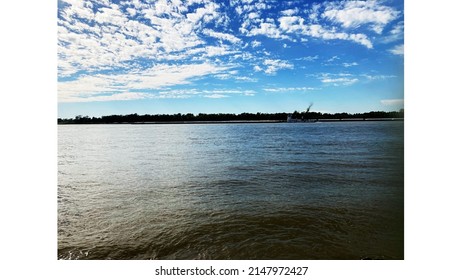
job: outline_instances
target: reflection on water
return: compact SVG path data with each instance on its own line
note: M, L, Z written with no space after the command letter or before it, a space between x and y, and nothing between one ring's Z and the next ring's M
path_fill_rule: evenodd
M349 122L344 123L163 125L97 125L59 126L58 191L58 257L64 259L354 259L369 258L404 259L403 188L403 122Z

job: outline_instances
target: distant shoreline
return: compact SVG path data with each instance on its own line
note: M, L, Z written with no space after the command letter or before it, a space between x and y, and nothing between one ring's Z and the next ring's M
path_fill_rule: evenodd
M141 124L139 125L146 124L214 124L227 123L231 124L246 123L278 123L285 122L287 121L277 120L231 120L229 121L169 121L171 122L167 121L161 122L163 121L153 122L137 122L125 123L128 124Z
M151 115L147 114L143 115L134 114L124 115L113 115L98 117L83 116L79 115L74 118L68 119L57 118L58 124L206 124L229 123L297 123L328 122L351 121L391 121L404 119L404 110L389 112L377 111L373 111L366 113L357 113L353 114L345 113L330 113L310 112L308 109L306 112L280 113L251 113L231 114L227 113L211 114L204 114L202 113L195 115L191 113L185 114L180 113L176 114Z
M94 124L98 125L113 124L127 124L138 125L161 124L229 124L262 123L288 123L287 121L279 120L232 120L230 121L173 121L141 122L125 122L103 123L58 123L58 125L69 125ZM329 122L357 122L380 121L404 121L404 118L349 118L351 119L345 118L347 119L320 119L316 120L296 121L290 123L306 123Z

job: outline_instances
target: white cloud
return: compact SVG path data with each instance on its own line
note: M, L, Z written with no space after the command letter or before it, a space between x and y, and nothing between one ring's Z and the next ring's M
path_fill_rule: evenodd
M213 76L215 77L222 80L235 79L236 81L249 82L256 82L257 80L256 78L252 78L247 76L238 76L238 71L236 70L231 70L233 71L228 71L225 73L223 73L215 75Z
M201 32L206 35L212 37L222 40L225 40L230 42L234 44L240 43L241 41L242 40L233 35L214 31L210 29L205 29Z
M311 91L316 90L316 88L310 87L284 87L280 88L267 88L263 89L264 91L271 92L292 92L296 91L300 92Z
M404 106L404 99L385 99L380 101L381 103L382 104L386 106L400 106L398 105Z
M304 25L304 19L300 17L296 16L283 16L278 19L280 24L279 26L283 31L291 33L299 32L303 32L306 28Z
M201 91L201 93L206 94L254 94L255 92L254 90L250 90L232 89L222 89L218 90L217 89L213 90L205 90Z
M218 11L219 6L213 2L195 1L184 2L175 0L167 2L163 0L150 4L137 1L129 2L120 2L119 5L109 3L109 1L101 1L95 14L90 7L92 2L86 1L69 1L69 5L62 6L59 11L58 28L58 75L62 77L69 76L80 71L91 72L103 70L115 67L130 68L128 61L147 58L152 61L181 60L196 58L192 53L195 48L201 48L198 52L206 53L204 42L198 35L202 24L213 20L222 21ZM210 36L214 36L231 43L236 43L241 40L231 34L209 32ZM222 49L212 48L213 55L222 55L230 52L225 45ZM137 18L133 20L128 17L136 14ZM190 10L187 5L194 5Z
M76 17L88 20L93 20L95 16L92 9L92 3L88 1L78 1L66 0L65 2L71 5L64 10L61 10L60 13L62 17L67 19L69 21L73 22L75 17Z
M356 66L359 64L355 62L351 62L353 63L342 63L343 66L347 68L349 67Z
M234 78L239 81L250 82L257 82L258 80L258 79L245 76L238 76Z
M255 8L248 7L242 10L243 16L243 21L240 30L240 32L247 36L252 36L263 35L270 38L279 39L307 41L307 37L312 37L324 40L347 40L360 44L370 49L374 47L371 40L365 33L351 33L352 29L362 26L366 26L374 32L380 34L386 25L399 17L400 13L392 8L381 4L377 1L341 1L339 2L326 2L322 4L312 4L311 9L302 11L295 9L289 9L281 12L276 24L275 19L271 18L260 19L255 16L249 16L245 11L253 11ZM343 28L343 30L335 26L324 23L320 24L320 17L328 20L335 24L340 24Z
M107 95L93 96L83 99L76 99L72 102L86 102L117 101L135 100L144 99L150 99L155 97L151 95L146 93L134 92L124 92L122 93L118 93Z
M219 17L218 8L220 7L215 3L211 2L207 2L207 4L203 7L196 9L196 11L192 13L187 14L186 16L189 21L195 25L196 24L202 19L205 23L210 22L210 21Z
M253 40L251 43L252 48L255 48L261 46L261 42L257 41L258 40Z
M402 21L400 22L393 27L393 28L390 32L390 34L397 35L397 34L402 35L404 31L404 22Z
M380 80L384 80L392 78L396 78L398 76L392 75L361 75L371 81Z
M184 89L176 90L170 89L159 91L151 98L189 98L195 96L200 96L200 97L216 99L223 98L227 98L231 95L253 96L256 92L252 90L230 89L199 90L194 88L190 89Z
M324 83L331 84L335 86L345 85L344 86L355 84L360 80L356 78L337 77L337 78L324 77L326 78L321 79L321 82Z
M109 24L118 26L122 26L128 19L120 10L118 6L119 5L112 4L110 9L105 7L99 9L95 16L95 20L97 23L104 24Z
M287 16L291 16L295 14L299 13L299 9L297 8L293 9L289 9L282 11L281 10L281 14Z
M182 97L187 98L194 96L199 96L209 98L221 98L230 97L230 95L234 95L253 96L256 92L252 90L232 89L222 89L204 90L200 90L194 88L190 89L186 89L174 90L170 89L159 91L156 97L160 95L164 98L171 97L178 98Z
M204 56L208 57L221 56L225 55L232 54L236 53L236 51L232 51L227 48L228 47L222 46L206 46L204 49Z
M322 8L322 4L316 3L314 3L309 10L306 11L306 12L308 15L309 20L313 23L317 23L318 21L319 16L321 8Z
M365 34L350 34L349 36L349 40L351 40L365 46L370 49L373 48L373 44L372 43Z
M327 85L338 86L347 86L355 84L359 82L367 82L382 81L390 79L397 78L398 77L394 75L374 74L376 75L363 74L339 73L322 73L318 74L308 74L307 77L315 77L323 83Z
M253 69L255 70L253 71L259 72L264 70L260 67L261 66L256 65L255 65Z
M132 8L127 8L127 12L128 12L131 17L132 15L132 17L136 15L136 10Z
M264 71L265 74L272 75L276 73L276 72L282 69L293 69L294 65L288 62L289 61L285 61L278 59L265 59L263 63L267 68Z
M336 60L341 59L337 56L335 56L331 57L331 58L326 61L328 62L332 62Z
M287 61L282 60L278 59L265 59L262 64L264 64L262 66L256 65L253 67L254 71L258 72L262 71L266 74L269 75L273 75L278 71L284 69L293 69L294 65Z
M389 50L392 54L399 55L404 55L404 45L402 44L403 45L398 45L393 48Z
M363 45L369 48L373 48L372 42L368 39L366 35L362 34L350 34L343 32L338 32L334 29L328 30L322 26L318 24L314 24L309 26L307 30L304 33L311 36L316 38L320 38L326 40L332 40L336 39L341 40L349 40Z
M374 48L371 40L365 33L351 33L351 30L364 25L377 34L381 34L385 26L399 17L401 13L393 8L382 4L382 1L370 0L372 1L349 1L327 2L320 4L312 4L310 9L302 11L298 9L288 9L280 12L281 17L277 19L279 24L277 26L272 18L260 19L253 16L250 19L243 8L242 12L244 13L244 21L240 29L241 32L247 36L252 36L263 35L271 38L292 40L296 39L307 41L306 36L317 38L324 40L347 40L360 44L369 48ZM320 25L320 18L326 19L335 24L340 24L343 30L331 25L324 23ZM400 35L393 32L399 32L399 27L395 27L398 28L391 33L396 37Z
M204 95L204 97L208 98L217 99L221 98L225 98L229 97L229 96L221 94L213 94L209 95Z
M404 22L402 21L393 26L393 27L386 36L382 37L381 40L382 43L389 43L404 39Z
M317 55L313 56L308 56L296 59L297 60L310 61L314 61L318 59L320 57Z
M326 8L322 16L334 22L339 23L346 28L355 28L364 25L368 25L372 30L378 34L382 33L384 27L389 23L397 18L401 13L388 6L381 5L381 1L370 0L368 1L345 1L328 3Z
M60 102L75 102L97 100L121 100L151 98L154 93L144 92L151 89L157 92L157 97L161 96L158 91L171 86L188 84L193 80L210 75L219 79L233 78L237 81L256 82L255 78L229 73L230 68L243 67L251 62L254 71L272 75L283 69L293 69L294 65L288 61L275 58L268 48L255 53L242 51L263 46L258 36L299 42L314 38L322 40L345 40L372 48L372 42L366 34L352 33L350 29L360 26L366 26L378 33L400 14L391 8L382 5L383 1L343 1L332 3L304 5L305 10L287 9L275 14L274 9L263 11L278 3L259 0L231 0L231 6L240 12L240 23L239 34L233 33L231 20L222 4L201 0L120 1L116 4L106 0L64 0L65 4L60 4L58 20L58 77L72 77L58 83ZM351 77L332 76L323 78L323 84L349 84L357 82ZM400 21L387 34L398 38L402 35L404 25ZM400 45L389 51L402 56L404 47ZM300 60L315 61L319 56L306 56ZM175 96L187 96L187 94L171 94L163 93L162 97ZM232 93L214 93L203 93L203 95L228 95ZM355 66L355 63L343 63L345 67ZM244 47L235 47L248 39ZM123 74L108 74L111 72L121 71ZM243 92L245 96L255 92Z
M228 69L225 67L220 67L206 63L201 64L177 65L157 65L149 69L141 71L134 71L129 73L113 75L105 75L101 74L90 76L82 76L75 80L58 83L58 102L65 102L94 101L95 98L101 95L111 95L118 96L117 94L130 91L133 93L142 90L157 90L171 86L187 84L196 78L219 73ZM131 97L136 97L136 95L131 95Z
M302 17L298 16L285 16L279 18L280 28L282 32L277 33L275 32L272 33L278 34L279 38L288 38L284 33L292 34L296 34L303 35L311 37L318 38L325 40L347 40L355 42L365 46L368 48L372 48L373 47L372 43L365 34L351 34L343 32L338 32L335 28L327 29L319 24L314 24L306 23Z
M262 35L266 36L270 38L281 39L289 39L288 35L284 35L281 31L274 23L270 22L263 22L258 25L259 26L253 26L250 30L242 29L241 27L241 31L242 31L248 36L253 36Z
M248 19L253 20L258 19L260 18L260 14L256 12L252 12L248 14L247 17Z

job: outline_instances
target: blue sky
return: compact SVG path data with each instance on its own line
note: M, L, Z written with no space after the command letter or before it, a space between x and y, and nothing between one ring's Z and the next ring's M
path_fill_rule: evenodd
M96 116L133 113L144 114L195 113L289 112L306 109L313 102L312 110L323 112L365 112L375 110L391 111L404 108L404 9L402 0L352 1L298 1L244 0L216 1L190 0L129 1L85 0L58 0L58 117L82 115Z

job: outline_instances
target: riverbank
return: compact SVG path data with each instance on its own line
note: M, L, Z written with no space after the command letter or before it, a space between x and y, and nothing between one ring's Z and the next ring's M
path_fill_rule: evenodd
M330 113L310 112L276 113L247 113L235 114L227 113L205 114L202 113L195 115L191 113L185 114L161 114L151 115L147 114L143 115L134 114L124 115L113 115L97 117L92 117L79 115L74 118L58 118L58 124L115 124L119 123L132 124L158 124L169 123L174 124L193 123L202 123L206 124L211 123L268 123L291 122L305 122L328 121L359 121L382 120L398 120L404 118L404 109L397 112L391 112L373 111L366 113Z
M58 125L79 124L129 124L136 125L159 124L231 124L254 123L288 123L286 120L231 120L229 121L164 121L142 122L120 122L98 123L58 123ZM327 122L343 122L380 121L404 121L404 118L348 118L344 119L321 119L299 120L294 120L289 123L306 123Z
M124 123L127 124L141 125L144 124L220 124L227 123L231 124L246 123L278 123L285 122L287 121L277 120L242 120L234 121L230 120L232 121L174 121L164 122L160 121L156 122L138 122Z

